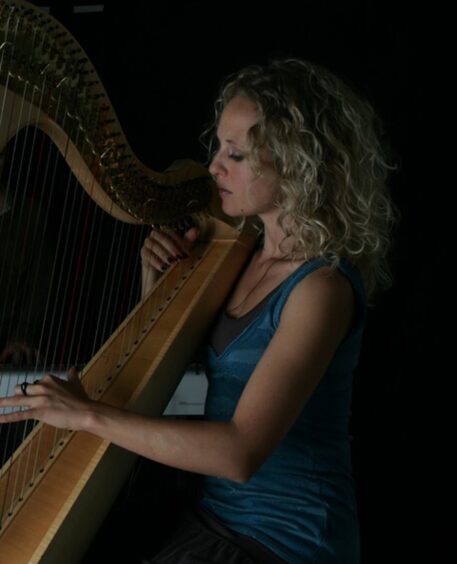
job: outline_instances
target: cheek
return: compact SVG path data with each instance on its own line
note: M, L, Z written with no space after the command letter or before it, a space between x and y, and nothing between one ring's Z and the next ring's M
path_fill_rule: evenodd
M271 205L275 203L278 195L279 189L277 182L274 180L265 181L267 180L262 179L252 185L251 189L248 193L248 201L255 203L259 205L267 206Z

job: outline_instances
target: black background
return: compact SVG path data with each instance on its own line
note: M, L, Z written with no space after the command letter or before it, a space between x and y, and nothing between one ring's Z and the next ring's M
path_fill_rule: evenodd
M162 170L177 158L191 158L204 162L207 156L197 139L212 116L213 101L221 80L228 74L249 63L262 63L275 56L296 56L320 63L354 83L369 100L382 118L399 167L389 180L393 198L402 213L402 221L395 235L392 262L395 279L393 288L378 298L377 306L369 313L361 359L355 375L352 428L354 469L361 525L363 562L404 562L417 540L413 524L419 514L418 503L425 495L426 486L418 481L419 446L425 443L427 433L420 399L423 383L420 376L432 368L426 353L439 345L438 333L431 330L431 313L429 271L437 266L440 259L420 221L426 207L425 192L417 189L408 172L408 121L416 110L417 100L409 82L409 62L414 49L410 44L408 11L401 3L368 1L315 2L284 1L268 4L257 2L147 1L105 2L103 13L74 14L71 2L33 2L37 5L51 6L51 12L72 32L96 67L117 113L130 144L140 159L156 170ZM147 519L155 518L153 509Z

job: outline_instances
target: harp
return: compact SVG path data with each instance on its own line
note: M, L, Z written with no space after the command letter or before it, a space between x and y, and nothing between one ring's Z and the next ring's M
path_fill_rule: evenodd
M152 171L136 159L127 142L106 94L89 60L72 36L53 18L24 1L0 0L0 152L7 166L19 161L20 171L1 175L5 186L0 207L11 200L11 185L21 186L21 170L29 168L30 155L25 140L20 159L17 155L16 139L26 131L34 139L39 138L47 151L50 145L60 152L78 182L65 187L65 193L80 191L94 206L101 218L132 226L138 236L132 247L138 255L143 224L185 228L190 218L197 218L204 227L204 235L192 251L191 257L169 269L156 283L150 293L131 310L109 335L99 349L84 364L81 380L92 398L156 417L162 413L209 325L250 253L255 239L204 212L211 207L211 182L207 170L196 162L186 160L173 170L161 173ZM134 455L88 433L57 430L41 423L30 426L19 444L3 459L0 474L0 563L61 562L65 550L65 562L79 561L133 465ZM56 365L67 367L76 363L75 351L85 350L83 345L68 347L67 331L60 323L58 334L66 333L62 350L46 356ZM82 260L89 252L72 253L79 266L81 287L92 276ZM45 329L42 322L38 354L35 358L35 368L47 369L42 357ZM71 302L79 313L81 299L74 296L70 286ZM23 198L15 192L14 199L24 214ZM25 250L15 243L14 257L23 256ZM48 332L48 342L57 337L51 328ZM112 303L109 292L103 308ZM47 294L55 296L51 282ZM87 220L80 220L88 233ZM51 142L46 145L42 131ZM33 369L26 377L35 378ZM62 269L69 267L62 258ZM11 248L10 239L3 246Z

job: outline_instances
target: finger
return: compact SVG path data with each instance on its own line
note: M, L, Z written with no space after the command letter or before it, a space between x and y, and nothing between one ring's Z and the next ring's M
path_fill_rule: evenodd
M7 407L29 407L31 403L32 399L27 396L24 396L20 390L19 386L19 394L15 388L16 395L5 398L0 399L0 408ZM18 386L15 387L18 388Z
M70 384L72 393L79 397L79 398L87 400L88 396L85 389L83 384L80 378L80 375L78 371L75 367L71 367L68 372L68 381Z
M17 397L21 397L19 396L26 397L36 395L38 392L37 385L30 382L22 382L22 383L15 386L14 390ZM26 384L26 393L24 394L21 385Z
M200 229L196 226L195 226L186 231L184 235L184 239L188 249L194 244L198 237L200 233Z
M23 382L15 386L14 390L17 396L30 397L46 394L47 390L50 384L53 384L60 379L50 374L45 374L40 380L38 379L34 380L34 382L25 382L26 386L26 394L24 394L22 388Z
M79 381L79 374L78 370L74 367L71 367L68 372L68 381L71 382Z
M12 423L30 419L35 419L36 415L35 410L31 409L26 409L24 410L16 411L6 414L0 415L0 424Z
M179 258L184 258L188 255L189 245L190 241L186 241L185 234L182 236L175 232L168 232L174 244L174 249L175 255Z
M187 245L185 239L180 235L174 231L170 230L165 233L162 231L154 230L150 233L153 235L153 239L162 245L163 249L169 254L167 255L177 258L183 258L187 253Z
M141 250L140 254L142 263L143 265L151 267L156 270L162 271L168 268L169 264L165 257L166 253L162 252L160 256L150 248L145 245Z
M187 258L190 250L200 234L200 229L196 226L189 228L183 235L170 230L166 235L167 239L163 239L158 238L159 242L163 244L166 251L172 254L167 257L168 262L173 258L176 260Z
M174 250L170 250L171 243L166 244L162 236L158 237L154 236L155 237L149 237L144 241L144 245L141 251L141 256L143 261L146 260L153 267L160 270L162 266L168 267L173 262L178 259Z

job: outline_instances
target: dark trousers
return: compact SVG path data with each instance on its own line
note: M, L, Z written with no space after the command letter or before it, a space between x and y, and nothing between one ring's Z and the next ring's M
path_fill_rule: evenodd
M283 560L273 554L270 550L251 538L231 531L211 515L199 507L195 506L187 509L179 526L166 540L164 548L157 554L151 558L144 558L141 564L198 564L202 563L217 564L283 564Z
M202 493L202 476L168 467L140 458L131 475L83 559L81 564L96 564L103 562L138 564L222 563L227 564L278 564L282 561L252 538L240 535L228 529L213 516L197 506Z

